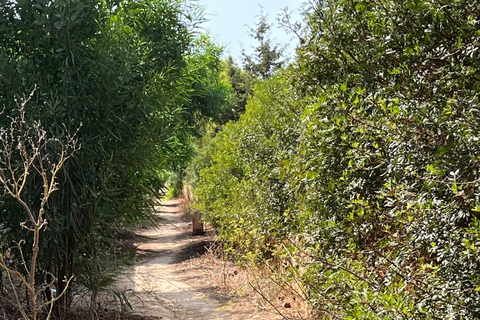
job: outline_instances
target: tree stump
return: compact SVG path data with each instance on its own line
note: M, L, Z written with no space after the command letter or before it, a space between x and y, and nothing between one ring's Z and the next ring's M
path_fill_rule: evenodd
M205 234L203 221L202 223L201 220L201 213L199 210L195 210L193 214L192 221L193 235L203 235Z

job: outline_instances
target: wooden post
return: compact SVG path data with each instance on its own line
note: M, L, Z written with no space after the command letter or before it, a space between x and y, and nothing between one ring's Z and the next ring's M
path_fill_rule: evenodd
M195 210L193 214L192 221L193 235L203 235L205 234L203 221L202 223L201 220L201 213L199 210Z

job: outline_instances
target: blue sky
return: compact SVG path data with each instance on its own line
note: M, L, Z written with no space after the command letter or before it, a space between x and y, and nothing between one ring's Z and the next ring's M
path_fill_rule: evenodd
M292 13L294 20L300 18L299 9L301 5L301 0L262 0L199 0L206 8L207 17L210 21L204 24L204 27L210 31L213 37L219 43L225 47L225 56L230 55L239 60L242 46L247 52L252 52L252 46L256 43L249 37L247 25L254 27L256 19L260 13L260 5L264 7L264 12L268 14L269 23L273 23L272 30L272 38L274 38L276 43L282 44L289 44L288 52L293 52L294 48L297 43L294 39L292 35L288 35L283 29L279 28L276 19L281 12L283 8L288 7Z

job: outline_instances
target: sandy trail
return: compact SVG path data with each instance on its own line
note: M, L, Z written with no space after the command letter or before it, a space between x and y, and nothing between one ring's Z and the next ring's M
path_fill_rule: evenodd
M198 320L211 319L252 319L256 318L221 310L223 305L216 296L208 293L213 291L207 287L192 287L189 283L189 278L197 276L186 272L178 272L182 262L190 258L193 253L188 249L194 245L198 248L199 238L191 236L191 223L184 221L181 211L181 200L164 201L157 209L157 214L159 218L158 228L154 227L136 230L138 250L143 254L141 260L134 267L119 278L116 284L117 288L129 294L130 301L134 309L134 313L140 315L161 317L161 319L179 319L183 320L194 319ZM229 301L223 301L224 305Z

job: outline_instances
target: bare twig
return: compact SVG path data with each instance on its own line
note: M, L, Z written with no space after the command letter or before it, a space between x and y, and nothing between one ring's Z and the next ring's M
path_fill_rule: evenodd
M0 141L2 148L0 152L0 185L5 193L17 201L23 208L27 215L27 220L19 225L33 234L32 256L27 263L22 246L26 241L16 243L20 253L22 267L26 270L26 277L18 271L10 268L4 256L0 254L0 269L5 270L15 298L15 303L24 320L36 320L46 306L50 309L47 315L47 320L51 318L54 304L65 294L73 278L67 279L65 289L56 296L45 302L38 302L41 295L47 288L51 288L57 280L53 277L52 281L44 286L37 284L35 275L38 267L38 257L40 249L40 233L49 224L45 217L45 208L50 197L57 189L57 177L63 165L78 149L76 141L77 130L74 135L68 136L66 143L62 143L59 139L49 138L39 122L30 123L26 120L25 113L26 103L35 95L33 90L29 96L20 103L18 108L19 116L15 118L10 117L10 126L6 128L0 128ZM37 210L33 210L36 206L27 202L28 197L23 194L26 189L28 178L34 171L42 178L42 196ZM25 289L28 294L28 309L20 300L13 278L17 279ZM47 152L48 145L54 143L61 146L61 152L51 154Z

